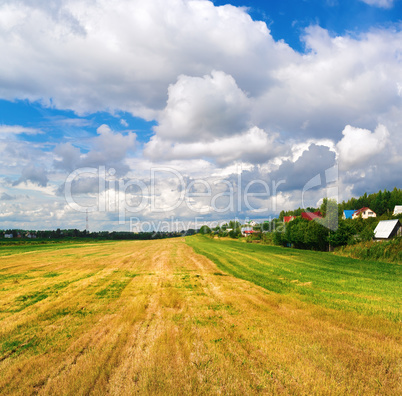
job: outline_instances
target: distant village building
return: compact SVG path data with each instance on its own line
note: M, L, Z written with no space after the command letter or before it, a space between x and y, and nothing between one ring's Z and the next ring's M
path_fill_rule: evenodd
M284 216L283 221L285 223L289 223L289 222L294 220L296 217L297 216Z
M396 205L394 209L393 215L395 216L401 214L402 214L402 205Z
M252 220L247 222L241 228L241 232L242 236L248 236L258 232L259 231L254 231L254 227L257 226L258 223Z
M315 211L317 212L303 212L301 215L302 218L307 220L310 221L317 219L321 219L322 217L322 215L320 211Z
M248 226L241 228L241 232L243 236L248 236L253 234L254 232L253 228Z
M376 217L376 213L369 208L368 207L364 207L358 210L344 210L343 213L342 217L344 220L349 219L356 219L360 217L360 215L363 219L367 219L371 217Z
M353 214L357 211L355 210L344 210L343 212L343 216L341 217L345 220L347 219L351 219L353 218Z
M313 221L311 220L322 218L322 215L320 211L315 211L317 212L305 212L301 213L301 218L306 219L304 220ZM288 223L296 219L299 216L284 216L283 221L284 223Z
M401 236L402 234L402 225L398 218L395 220L388 220L380 221L376 228L374 232L374 239L377 240L388 240L396 236Z
M12 239L13 238L13 234L6 234L5 233L4 238L8 239Z
M369 208L368 207L364 207L360 209L355 211L353 214L352 219L356 219L360 217L362 217L362 219L367 219L371 217L376 217L376 213Z

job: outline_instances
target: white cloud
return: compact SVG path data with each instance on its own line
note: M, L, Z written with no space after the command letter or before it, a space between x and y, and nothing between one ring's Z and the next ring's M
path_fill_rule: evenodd
M216 8L211 1L175 0L122 0L118 1L100 0L95 3L91 0L63 0L57 3L57 9L48 10L42 5L32 1L18 2L7 0L0 4L0 16L9 23L0 24L0 51L3 55L0 67L0 97L7 99L21 98L38 99L57 107L72 109L78 113L117 109L130 111L134 114L150 117L155 115L155 110L163 107L168 85L175 82L179 75L202 76L214 70L223 70L234 77L246 92L257 93L271 84L268 72L294 57L294 52L284 42L275 43L265 23L253 21L245 10L228 5ZM253 73L248 69L253 64Z
M402 32L391 30L378 30L363 34L358 37L343 36L331 37L327 31L317 26L313 26L307 29L304 39L309 52L294 62L285 64L274 73L277 84L256 100L252 119L255 124L263 128L279 130L299 139L310 137L320 138L325 137L338 140L343 127L348 124L359 125L372 128L379 123L379 117L385 117L396 106L401 106L401 98L398 94L397 82L402 81Z
M96 167L103 166L115 169L120 175L127 173L130 169L126 163L126 159L129 153L135 152L136 144L136 134L132 132L125 134L114 132L106 125L101 125L97 130L97 136L86 141L90 148L87 153L82 154L80 149L74 146L70 143L59 144L54 151L57 157L54 163L56 168L71 172L76 169L84 167Z
M344 137L336 145L339 155L340 169L347 170L358 167L362 167L373 157L378 157L389 143L389 132L384 125L379 125L373 133L366 129L357 128L347 125L342 133Z
M114 2L100 0L95 4L88 0L61 1L47 9L43 1L2 1L0 12L9 23L3 25L0 37L0 51L4 56L0 66L0 97L7 99L21 98L38 99L57 107L74 109L78 113L105 110L125 110L149 120L159 118L161 134L177 126L177 134L186 135L185 128L199 125L198 116L204 114L217 118L205 101L224 84L223 90L233 89L236 99L233 103L222 95L213 97L213 102L223 105L227 115L246 111L242 104L251 103L254 111L243 120L262 129L288 133L298 138L327 136L337 140L344 125L350 124L373 128L378 122L378 116L385 114L401 101L397 84L402 81L402 33L395 29L371 31L356 37L345 36L331 37L327 31L317 26L308 27L303 38L310 53L303 55L295 52L284 43L274 41L266 25L252 20L245 10L231 6L216 7L210 1L170 0L135 1L122 0ZM192 114L187 116L179 109L187 106ZM168 94L170 102L161 116L159 111L165 106ZM235 115L227 124L239 122L240 117ZM223 76L211 75L212 70L221 70ZM185 95L181 95L179 88L185 89ZM184 102L187 98L192 99L189 105ZM185 119L176 118L175 111ZM248 99L241 103L242 94ZM230 88L230 77L235 83ZM174 102L179 97L183 102Z
M369 5L378 7L383 8L392 8L394 4L394 0L360 0L363 2Z
M6 139L0 139L0 177L2 176L6 178L6 183L12 183L20 178L23 169L26 168L33 167L38 164L45 169L50 169L53 161L52 155L46 149L46 145L32 143L16 139L10 139L6 133Z
M203 141L184 143L160 139L158 136L154 136L146 146L144 152L145 155L155 160L178 159L186 159L207 158L221 165L226 165L234 161L244 161L254 163L261 163L267 161L280 152L280 146L275 140L277 136L273 134L269 135L264 131L256 127L254 127L244 133L240 134L234 134L233 136L218 138L211 138L208 142Z
M281 189L283 191L293 191L297 190L300 195L303 188L309 180L331 168L336 164L336 153L327 146L315 144L313 143L304 149L301 154L297 158L285 159L276 170L270 172L269 175L274 181L278 182L282 179L285 183ZM298 147L294 148L297 152Z
M22 173L19 179L13 183L13 186L17 186L22 183L28 184L30 182L39 186L40 187L46 187L48 183L47 170L42 166L33 165L29 165L22 168Z
M121 125L127 128L129 126L128 122L124 119L121 119L120 122Z
M70 142L58 145L55 149L54 152L56 156L55 163L56 168L62 169L66 171L72 171L78 167L81 160L81 153L79 148L74 147Z
M176 84L169 86L169 95L166 108L158 115L159 125L154 128L155 134L145 146L144 151L145 156L154 160L176 160L206 158L220 165L227 165L234 161L242 161L254 163L267 161L279 152L280 145L276 142L277 135L252 126L250 114L252 103L245 93L238 87L233 77L223 72L212 71L211 75L199 77L180 76Z
M17 135L22 134L33 135L40 134L44 133L42 131L36 128L22 127L24 126L14 125L0 125L0 134L8 134L12 135L13 134Z
M126 156L127 152L135 149L136 141L136 133L130 132L126 135L115 133L110 129L110 127L104 124L97 129L98 136L93 139L93 144L94 150L88 153L85 157L84 161L88 166L92 162L96 162L100 160L107 161L122 161Z
M212 71L211 75L207 75L201 78L181 75L176 84L170 86L168 92L169 96L166 107L159 118L159 124L155 129L158 136L163 138L174 139L178 141L206 141L223 136L229 136L246 130L250 125L250 102L246 95L237 85L233 77L222 72Z
M13 196L3 192L0 196L0 201L12 201L17 199L16 196Z

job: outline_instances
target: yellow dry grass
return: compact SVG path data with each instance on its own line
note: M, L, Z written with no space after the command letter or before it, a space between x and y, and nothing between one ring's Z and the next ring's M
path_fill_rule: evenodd
M0 274L6 275L0 286L0 339L3 346L0 356L0 394L41 395L102 395L255 394L362 394L402 394L400 381L402 373L400 324L391 322L384 327L384 319L369 318L322 308L272 293L250 283L224 274L208 259L195 253L182 238L158 241L103 243L79 247L39 251L0 258Z

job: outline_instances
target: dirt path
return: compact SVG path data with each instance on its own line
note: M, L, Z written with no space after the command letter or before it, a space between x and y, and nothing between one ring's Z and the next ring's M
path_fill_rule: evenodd
M223 274L211 261L197 254L181 238L161 241L129 242L43 252L3 258L0 264L0 275L5 276L0 287L0 334L3 348L0 354L0 394L110 394L114 395L143 394L341 394L346 393L395 394L400 391L398 381L402 365L395 364L400 356L400 346L395 339L387 339L373 331L345 325L330 313L267 291L248 282Z

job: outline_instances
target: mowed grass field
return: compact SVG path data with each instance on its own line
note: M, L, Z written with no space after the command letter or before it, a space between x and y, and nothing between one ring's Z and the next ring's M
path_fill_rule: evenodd
M123 242L107 242L91 244L0 248L0 394L115 395L142 394L247 394L329 394L394 395L402 393L401 265L364 262L321 253L305 252L233 242L221 242L198 236L168 240Z

